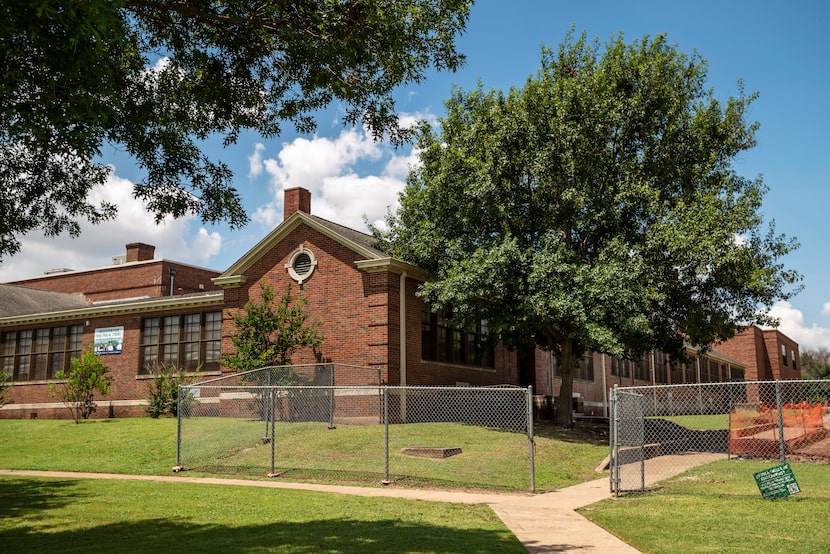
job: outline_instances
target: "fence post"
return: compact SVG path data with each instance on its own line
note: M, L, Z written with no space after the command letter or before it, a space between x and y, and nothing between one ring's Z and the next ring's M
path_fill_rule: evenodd
M275 476L275 432L274 417L273 412L271 418L271 434L270 438L271 450L271 476ZM271 386L269 397L271 398L270 403L272 412L275 408L275 402L274 398L276 394L276 390Z
M781 382L776 379L775 384L776 403L778 414L779 447L780 455L780 460L783 464L786 460L786 456L784 432L783 419L783 410L781 398Z
M334 366L331 364L329 364L330 372L330 401L329 405L330 413L329 429L335 429L334 421L335 403L334 394L335 396L335 383Z
M274 408L273 400L273 396L269 393L266 400L264 393L261 397L263 400L263 417L265 425L263 438L267 438L269 436L268 427L269 412L273 412ZM267 389L269 392L272 388L272 377L273 367L269 367L267 377Z
M384 483L387 484L390 482L389 475L389 427L388 404L388 386L382 387L383 403L383 414L385 433L385 478Z
M535 494L536 490L535 477L535 445L533 425L533 401L532 386L528 386L526 393L527 418L526 422L529 447L529 460L530 482L530 492Z
M177 434L176 457L176 466L181 468L181 447L182 411L182 407L183 389L182 385L178 385L178 390L177 417Z
M616 385L610 390L610 421L609 462L610 492L615 493L618 497L619 491L617 458L615 455L615 449L617 445L617 396L616 394L617 390Z

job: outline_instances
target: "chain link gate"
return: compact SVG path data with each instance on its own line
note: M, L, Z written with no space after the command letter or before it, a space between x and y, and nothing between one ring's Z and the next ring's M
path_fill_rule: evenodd
M616 389L611 390L611 449L610 478L611 492L617 494L624 492L642 492L645 487L645 450L644 399L643 395Z
M736 381L629 387L616 387L611 390L610 485L612 493L645 491L645 484L660 480L660 475L672 475L696 465L734 458L749 459L830 461L830 414L827 409L830 398L830 380L780 380L776 381Z

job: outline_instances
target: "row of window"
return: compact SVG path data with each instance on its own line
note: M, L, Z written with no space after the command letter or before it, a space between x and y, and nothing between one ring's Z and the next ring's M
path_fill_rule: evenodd
M12 381L19 382L47 380L56 378L57 373L69 369L71 359L81 355L83 329L81 325L75 325L17 331L10 331L0 334L0 367L2 371L12 376Z
M701 357L689 363L672 364L664 353L656 352L653 357L654 363L654 382L658 384L671 384L718 382L725 382L743 380L745 375L742 370L705 357ZM652 381L650 354L638 361L622 360L611 356L611 375L622 378L632 378L642 381ZM701 375L698 381L698 367ZM672 377L669 382L669 373Z
M422 309L421 326L422 359L426 360L492 368L494 364L494 346L488 334L487 322L483 320L473 327L468 329L462 329L454 327L449 324L451 314L446 311L432 311L425 302Z
M174 366L189 371L218 371L221 346L222 311L146 318L142 321L139 374L152 374L156 369ZM0 370L11 375L14 382L38 381L55 379L58 373L69 369L71 359L81 356L83 329L82 325L74 325L29 330L11 331L0 334Z
M159 368L176 367L189 371L218 371L221 346L221 334L222 312L211 312L148 318L142 321L142 334L140 348L140 374L150 374Z
M781 353L783 366L787 367L788 365L787 346L782 343L781 347ZM796 353L794 349L791 349L790 352L791 359L791 363L793 371L796 371L797 369Z

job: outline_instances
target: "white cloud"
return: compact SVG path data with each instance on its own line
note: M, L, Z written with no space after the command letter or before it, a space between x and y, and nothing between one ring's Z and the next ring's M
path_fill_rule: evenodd
M365 230L364 215L372 223L382 223L389 208L395 209L399 192L403 190L408 169L417 159L410 149L401 153L382 143L376 143L363 129L354 128L343 131L335 138L316 137L312 139L298 138L289 143L284 143L275 157L262 159L262 165L270 178L273 200L255 210L251 219L271 228L282 220L284 189L302 187L312 192L312 214L358 230Z
M190 244L189 249L195 257L194 260L206 263L212 257L216 255L220 252L222 245L222 236L217 232L208 232L205 228L200 228Z
M257 143L255 146L254 151L248 158L249 162L249 177L253 178L257 177L263 172L262 153L266 147L261 143Z
M156 246L155 257L200 265L204 265L221 250L222 238L218 232L210 233L202 227L194 232L195 217L191 216L178 219L166 218L161 224L157 224L142 202L133 198L133 183L112 173L104 186L94 190L90 195L89 202L96 203L106 200L118 206L118 215L114 220L98 225L93 225L81 220L81 235L75 239L66 234L55 237L46 237L36 231L22 237L22 251L15 256L5 259L0 267L0 282L39 276L48 270L57 268L80 269L89 269L111 265L113 256L124 254L126 243L141 242Z
M823 347L830 348L830 328L820 327L815 324L809 327L805 326L803 313L786 301L779 301L770 309L770 314L781 321L777 329L797 342L801 350ZM824 314L830 313L830 302L824 304Z

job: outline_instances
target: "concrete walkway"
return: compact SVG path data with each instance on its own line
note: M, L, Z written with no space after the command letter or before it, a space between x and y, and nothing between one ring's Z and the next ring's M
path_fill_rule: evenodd
M372 497L393 497L429 501L472 504L487 504L531 553L589 552L635 553L639 551L578 514L575 510L610 497L609 481L607 477L543 494L496 494L433 490L320 485L315 484L216 478L201 478L181 476L155 476L45 471L11 470L0 470L1 475L44 477L178 482L301 490ZM669 465L664 458L654 471L646 470L647 485L667 478L700 464L714 460L711 454L680 456Z

